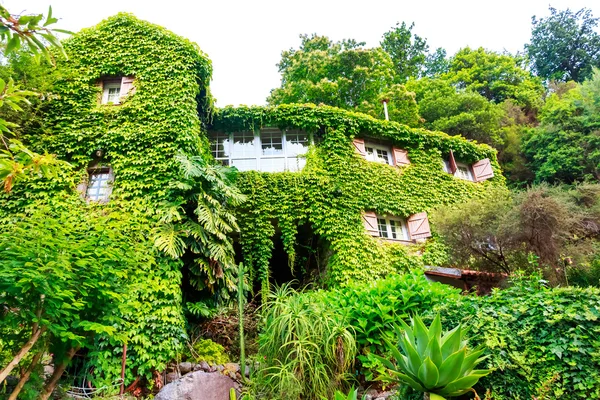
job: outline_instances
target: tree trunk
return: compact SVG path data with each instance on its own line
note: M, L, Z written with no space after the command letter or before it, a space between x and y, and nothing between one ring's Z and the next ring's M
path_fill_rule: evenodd
M0 383L2 383L6 378L19 363L22 359L29 351L34 345L46 329L45 326L39 329L36 329L30 338L14 357L10 363L0 372Z
M76 353L79 349L79 346L72 348L67 352L67 356L55 369L53 374L43 390L40 395L39 400L46 400L50 397L63 373L66 368Z
M10 395L9 400L16 400L18 395L28 380L33 370L39 362L44 352L43 350L35 354L28 368L22 375L18 383Z

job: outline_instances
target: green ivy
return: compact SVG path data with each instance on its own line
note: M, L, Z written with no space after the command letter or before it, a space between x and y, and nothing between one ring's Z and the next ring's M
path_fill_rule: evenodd
M327 282L334 284L345 284L353 280L373 280L391 273L421 267L425 261L438 261L444 257L443 246L433 244L435 240L411 246L389 243L369 237L364 231L361 215L363 210L406 217L413 214L482 195L491 186L504 186L505 182L496 159L496 151L486 145L478 144L460 137L418 129L327 106L303 105L282 105L275 107L228 107L216 111L211 130L232 132L270 126L286 129L302 129L312 133L319 143L308 152L306 166L301 172L265 173L252 171L240 173L239 184L249 199L238 211L244 262L253 267L260 280L267 277L273 245L272 239L278 227L291 266L295 257L295 240L299 224L309 223L315 233L327 242L331 255L328 261ZM354 152L351 139L358 136L385 139L394 145L408 150L411 165L402 169L366 161ZM451 149L458 160L471 163L487 157L491 160L496 176L488 181L476 183L461 180L443 172L442 157L447 156Z

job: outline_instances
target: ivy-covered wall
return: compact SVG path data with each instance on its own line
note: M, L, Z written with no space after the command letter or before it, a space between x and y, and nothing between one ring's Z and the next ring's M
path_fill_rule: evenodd
M461 137L412 128L393 122L378 120L368 116L325 106L303 105L283 105L276 107L229 107L217 110L210 130L224 132L232 132L269 126L284 129L302 129L313 133L319 143L308 152L306 167L300 172L264 173L251 171L241 173L240 184L249 199L238 212L244 261L265 280L269 274L269 265L276 229L280 230L284 247L292 265L295 257L295 240L298 226L308 222L315 233L327 242L331 256L328 261L326 279L331 285L344 284L352 280L373 280L391 273L438 263L444 252L434 238L422 244L410 245L392 243L367 235L361 217L363 209L403 217L482 195L490 186L505 185L496 157L496 152L491 147L468 141ZM386 140L389 144L408 150L411 165L399 168L367 161L356 153L351 141L355 137L366 137ZM442 158L448 156L451 149L457 159L470 164L487 157L491 160L495 175L492 179L478 183L462 180L443 171ZM278 265L273 268L287 268L287 265Z
M122 282L132 288L122 309L129 310L124 316L126 324L117 328L119 334L124 335L128 344L127 381L132 382L136 375L150 378L153 370L162 370L181 348L186 338L181 294L182 262L166 256L153 247L152 230L160 216L162 205L171 206L184 203L171 184L181 172L175 156L180 153L195 155L208 153L200 115L207 116L212 106L208 85L212 71L211 62L197 45L158 26L138 19L128 14L118 14L63 41L68 60L57 57L56 82L45 113L45 126L43 132L30 133L25 139L32 148L53 153L71 164L60 172L60 176L49 179L39 178L25 180L10 194L0 195L0 216L11 218L39 201L60 207L60 203L82 203L84 207L103 207L107 213L122 212L135 216L144 233L145 241L130 244L133 250L153 254L155 263L143 266L143 273L132 271ZM76 185L87 177L86 168L95 163L110 165L114 174L112 194L107 204L86 204L76 189ZM99 336L96 345L90 352L94 373L107 384L119 377L121 344ZM135 90L118 104L100 104L102 79L132 76ZM98 149L103 155L97 160Z

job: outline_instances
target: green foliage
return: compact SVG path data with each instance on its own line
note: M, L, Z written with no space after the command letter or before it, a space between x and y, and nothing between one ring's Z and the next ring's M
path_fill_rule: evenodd
M362 364L366 374L371 364L369 353L382 353L386 350L385 339L394 335L393 324L401 320L408 320L412 313L421 312L432 309L438 304L459 297L459 291L446 285L429 282L422 273L418 271L412 274L394 275L370 284L354 283L342 288L335 289L315 295L316 300L325 304L336 304L337 311L343 316L354 329L356 333L356 341L362 353L358 357Z
M264 327L259 339L259 357L265 361L261 371L260 386L256 389L260 394L259 398L318 399L331 396L336 389L343 387L350 378L356 352L356 345L353 333L343 318L341 318L329 304L313 302L311 296L295 292L288 286L283 286L270 296L270 301L265 305Z
M328 253L326 282L345 285L353 279L371 281L392 273L422 266L424 262L417 252L440 249L438 247L420 244L409 246L387 242L367 236L360 215L364 209L406 217L415 213L481 196L492 186L503 186L504 182L497 165L494 151L487 146L475 144L459 137L451 137L440 132L429 132L325 106L282 105L277 107L246 107L221 109L215 116L211 130L233 132L267 126L301 129L311 132L322 141L307 155L307 166L299 173L263 173L252 171L239 173L238 186L249 198L236 213L241 231L240 238L245 265L253 271L254 277L263 280L267 277L276 226L281 233L284 247L293 266L298 225L309 224L314 232L326 243ZM354 152L351 137L364 135L388 141L392 144L408 150L411 165L402 169L366 161ZM442 168L442 157L447 155L451 148L459 161L472 162L488 157L492 160L497 175L492 179L481 183L466 182L445 173Z
M486 346L486 368L493 368L494 372L481 380L476 389L483 391L489 389L491 398L502 400L523 400L535 397L549 399L590 399L600 397L600 360L598 356L600 348L600 290L596 288L580 289L575 287L546 289L537 282L537 277L515 282L511 288L493 292L491 296L479 297L466 296L461 299L443 304L442 321L445 325L462 324L470 329L470 342L472 346Z
M490 191L488 196L481 199L475 199L453 207L441 207L432 217L433 224L450 250L451 258L450 263L488 270L510 273L519 269L530 271L540 268L553 283L564 282L566 268L586 269L596 256L596 241L600 232L600 185L582 185L570 188L539 186L514 195L502 190ZM535 255L536 263L532 265L530 255Z
M353 388L348 392L347 396L345 393L338 391L335 392L334 399L332 400L357 400L358 398L358 389ZM366 399L366 396L363 396L362 399Z
M390 376L383 377L383 381L405 384L421 392L439 395L438 399L443 400L441 396L454 397L470 392L479 379L489 374L492 370L474 370L475 366L483 361L486 357L480 357L485 349L468 349L465 331L461 325L445 333L442 332L441 320L438 313L428 329L418 315L411 319L410 326L400 319L401 326L393 325L396 332L396 344L389 341L385 342L393 355L395 364L382 357L376 356L389 371Z
M592 76L592 68L600 66L600 35L595 31L598 24L598 18L594 18L590 9L583 8L575 13L569 9L559 10L549 6L550 16L538 19L533 15L532 20L532 29L530 43L526 45L526 50L537 75L548 80L557 80L582 82Z
M598 125L600 121L600 73L597 69L592 78L564 92L551 93L540 113L540 126L530 130L523 143L523 150L538 181L554 182L595 181L600 180L600 140L598 134Z
M397 23L391 30L383 34L381 45L382 49L389 54L394 65L396 78L397 81L403 82L410 78L419 76L427 59L428 46L425 39L413 33L414 23L409 26L404 22L401 24Z
M192 360L197 363L204 361L212 365L216 365L228 363L229 359L223 346L208 339L197 339L193 344L188 344L188 348L184 354L188 360Z
M532 76L530 72L524 69L524 59L520 57L515 57L508 54L500 54L482 49L472 50L467 47L457 52L451 60L447 79L460 88L473 91L496 103L500 103L508 99L528 110L536 110L541 104L544 89L539 79Z

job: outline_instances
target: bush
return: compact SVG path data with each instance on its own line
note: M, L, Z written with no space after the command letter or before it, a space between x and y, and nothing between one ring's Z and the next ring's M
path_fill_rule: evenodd
M497 290L487 297L464 297L458 301L448 301L443 305L444 324L451 325L459 323L469 327L473 346L484 345L487 349L486 353L490 356L485 367L496 369L493 373L480 381L477 390L485 392L487 388L494 400L515 399L528 400L532 398L555 399L563 398L576 399L600 398L600 290L596 288L578 288L574 287L549 289L542 286L533 279L514 282L514 286L505 290Z
M336 308L354 329L356 333L356 340L361 354L357 357L363 366L363 371L369 380L373 377L368 370L373 364L368 355L372 353L382 353L387 350L383 338L394 337L393 324L401 320L408 320L412 314L428 312L438 304L448 300L460 298L459 290L446 285L430 282L421 272L412 274L396 275L370 284L360 283L352 283L346 287L316 294L322 303Z
M186 350L183 355L188 360L192 360L197 363L204 361L212 365L224 364L230 361L223 346L208 339L196 339L193 343L189 343Z
M257 398L314 399L328 398L332 397L336 389L344 388L351 377L350 373L356 354L356 345L353 332L343 317L336 313L334 308L327 303L314 301L314 296L296 292L288 286L284 286L271 295L265 309L263 330L259 337L259 359L264 360L263 368L259 371L255 394Z

